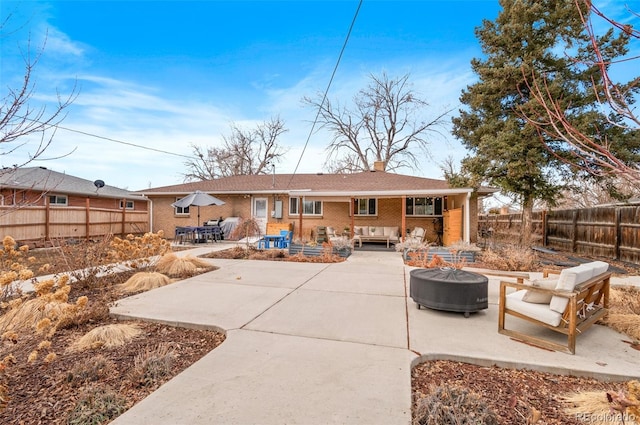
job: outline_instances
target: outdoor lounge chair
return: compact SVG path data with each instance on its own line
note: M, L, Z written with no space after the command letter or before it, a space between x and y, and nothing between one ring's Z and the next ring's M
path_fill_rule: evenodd
M608 304L611 272L607 271L609 266L606 262L597 261L562 270L557 277L550 276L558 271L545 270L543 274L544 278L527 284L502 281L500 283L498 331L515 339L548 349L575 354L576 337L604 316L608 310ZM507 329L504 322L507 314L528 322L565 335L567 338L565 345L540 336L531 335L532 331ZM507 293L507 288L515 288L515 292Z

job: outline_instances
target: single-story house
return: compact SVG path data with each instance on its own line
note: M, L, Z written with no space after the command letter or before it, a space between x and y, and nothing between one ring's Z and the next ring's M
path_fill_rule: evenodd
M483 187L478 190L470 188L452 188L446 181L398 174L378 170L349 174L295 174L243 175L147 189L138 192L152 201L151 226L152 231L164 230L166 237L172 237L176 226L201 226L209 220L231 217L254 218L265 232L267 223L292 224L295 239L312 240L318 226L329 226L351 235L357 226L398 227L400 238L416 226L426 229L426 240L446 245L462 240L473 243L477 238L477 222L478 198L493 194L497 189ZM180 208L170 205L177 200L197 190L210 194L226 203L222 205L200 207L200 222L198 222L196 207Z
M42 167L0 168L0 226L2 230L2 236L10 235L19 241L48 241L55 238L85 238L110 234L139 233L148 231L150 200L137 193L107 185L101 180L91 181Z

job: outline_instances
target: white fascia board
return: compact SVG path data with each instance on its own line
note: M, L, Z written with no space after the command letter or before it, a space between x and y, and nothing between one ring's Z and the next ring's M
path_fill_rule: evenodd
M403 196L442 196L451 195L472 193L474 189L466 188L455 188L457 189L417 190L405 190L383 191L355 191L351 192L347 195L344 191L317 191L309 190L305 191L301 190L293 190L288 192L289 195L293 197L345 197L345 196L357 198L369 197L370 198L397 198Z

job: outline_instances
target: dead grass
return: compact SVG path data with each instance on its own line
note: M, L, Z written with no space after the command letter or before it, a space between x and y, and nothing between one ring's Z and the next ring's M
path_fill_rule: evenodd
M181 277L181 278L193 276L203 271L209 271L215 267L205 260L189 255L179 257L173 253L169 253L162 256L155 265L158 272L171 277Z
M146 291L171 284L170 278L158 272L138 272L131 277L124 283L118 286L120 290L125 293L134 293Z
M70 348L71 351L82 351L90 349L103 348L110 348L119 347L124 345L141 334L140 328L136 326L128 324L118 324L120 323L101 326L93 329L76 341Z
M610 291L610 308L608 313L602 321L605 325L634 339L635 344L640 342L640 290L636 288L612 288Z
M479 255L479 261L483 263L488 268L496 270L517 271L530 271L540 269L540 261L536 253L531 248L514 245L505 245L505 246L494 248L488 248Z
M639 400L640 394L640 383L637 381L628 381L625 390L615 392L609 391L583 391L571 393L562 397L563 402L566 404L565 411L568 415L575 417L586 423L597 425L619 424L628 425L633 425L640 424L640 404ZM622 398L624 407L619 402Z

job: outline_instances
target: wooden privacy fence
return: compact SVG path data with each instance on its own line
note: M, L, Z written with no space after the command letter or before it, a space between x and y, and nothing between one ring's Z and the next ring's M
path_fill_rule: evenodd
M533 231L531 240L533 244L579 254L608 258L640 264L640 205L633 206L617 206L580 209L534 212L532 218ZM484 242L492 241L511 242L519 240L521 232L522 213L478 215L479 241Z
M33 242L72 238L81 239L88 239L105 236L110 234L123 235L130 233L143 233L149 231L149 211L137 211L133 210L67 206L63 208L53 208L45 206L31 206L18 208L10 206L0 206L0 237L11 235L16 241L25 242Z

